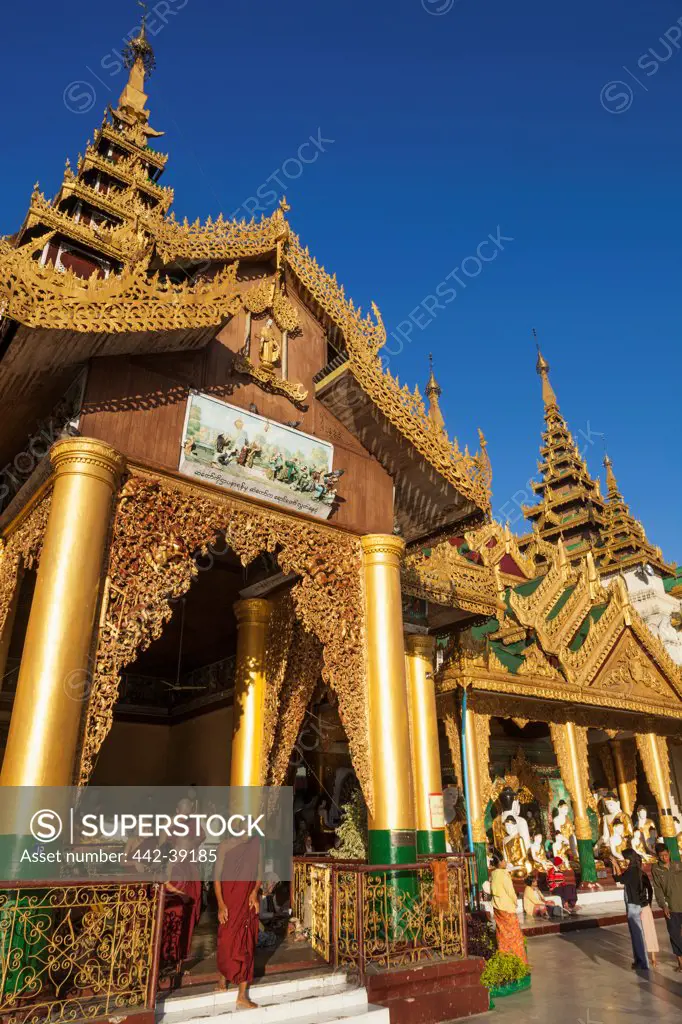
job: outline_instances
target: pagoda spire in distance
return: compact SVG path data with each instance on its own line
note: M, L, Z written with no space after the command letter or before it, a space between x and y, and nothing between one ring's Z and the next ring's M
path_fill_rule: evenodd
M557 397L549 377L550 366L537 345L536 371L541 379L545 426L542 437L541 460L538 464L541 480L531 485L539 500L538 504L523 506L524 515L531 525L533 532L520 540L521 549L535 549L534 556L540 568L547 561L535 540L539 540L553 544L562 543L569 562L577 563L589 551L598 549L601 543L601 531L604 520L604 503L599 488L599 483L590 476L587 466L560 411ZM533 329L533 336L537 344L537 335Z
M658 575L671 576L674 572L674 566L665 563L660 547L652 545L648 540L643 526L632 514L618 486L610 457L606 453L603 462L606 473L607 496L602 535L602 546L596 562L601 573L649 565Z
M435 377L433 366L433 358L431 353L429 353L429 361L430 371L425 393L428 400L428 414L433 423L444 433L446 433L445 421L439 404L439 400L442 393L442 390Z

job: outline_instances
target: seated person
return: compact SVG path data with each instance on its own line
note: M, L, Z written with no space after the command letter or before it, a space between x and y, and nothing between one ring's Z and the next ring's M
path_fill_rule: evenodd
M562 905L564 910L572 914L577 913L577 894L575 884L567 882L563 871L564 863L561 857L555 856L554 861L554 865L548 873L547 878L551 894L559 896L562 901Z
M545 899L538 886L537 876L527 876L523 898L523 905L525 914L529 917L548 917L553 904Z

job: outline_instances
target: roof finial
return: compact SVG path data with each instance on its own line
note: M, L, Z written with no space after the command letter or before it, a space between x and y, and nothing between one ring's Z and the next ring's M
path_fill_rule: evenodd
M613 468L612 462L607 452L604 454L603 464L606 470L606 479L608 495L610 496L618 494L618 487Z
M428 382L425 390L425 394L429 402L429 407L428 414L430 418L439 429L444 432L446 431L444 419L439 404L439 398L443 391L438 384L434 374L432 353L429 353L429 362L430 370Z
M549 374L550 366L541 353L535 328L532 328L532 334L536 344L537 352L536 372L541 376L542 382L542 390L543 400L546 408L558 408L557 399L549 380Z
M112 111L115 117L129 126L139 126L147 137L157 137L164 134L151 128L148 123L149 111L145 109L147 97L144 91L145 77L151 74L156 64L154 53L146 32L147 4L142 0L137 0L139 6L144 10L139 29L136 34L125 44L122 53L124 65L129 71L129 77L119 100L118 108Z

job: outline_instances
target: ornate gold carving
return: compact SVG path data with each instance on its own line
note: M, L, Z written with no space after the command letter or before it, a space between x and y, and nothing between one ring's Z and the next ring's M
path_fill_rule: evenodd
M490 568L470 562L447 540L436 543L432 548L415 547L406 553L401 572L401 580L404 591L409 594L449 606L460 607L478 614L495 614L498 602L493 574Z
M291 591L297 612L306 630L315 635L324 647L323 677L338 695L340 716L349 740L351 755L368 807L372 807L369 759L360 542L351 536L330 528L257 507L208 488L173 482L139 469L134 471L121 493L114 521L108 571L110 580L109 603L100 632L80 765L80 783L89 779L99 750L110 728L122 668L134 660L138 652L160 636L172 613L171 601L186 593L198 571L193 556L207 553L207 546L222 534L245 566L263 551L276 552L282 570L302 577ZM155 568L145 559L145 553L161 545L169 552Z
M14 524L10 528L4 540L0 540L0 636L4 627L19 579L21 570L35 568L39 562L51 505L51 490L49 490Z
M632 636L627 636L619 643L612 658L593 684L598 689L608 691L618 696L630 697L637 696L647 696L649 691L659 697L665 698L670 695L670 688L662 682L650 661L643 653L641 648Z
M282 688L286 674L294 635L295 610L291 593L288 589L273 599L268 626L265 656L265 676L266 682L263 730L264 737L263 750L263 775L267 777L276 729Z
M148 276L141 265L135 265L104 280L94 277L84 280L71 271L61 272L48 265L43 267L31 258L31 253L43 240L15 250L0 260L0 302L7 301L6 313L27 326L76 331L101 331L104 324L109 332L177 330L213 326L241 308L241 285L236 281L237 265L227 267L208 282L174 284L156 274Z
M459 718L457 711L454 694L448 694L439 703L439 710L443 721L449 749L456 783L460 790L463 791L461 747Z
M280 693L269 771L268 785L278 786L285 784L290 758L305 716L306 710L322 672L323 664L323 653L321 644L314 634L306 631L300 622L294 622L293 635L286 671Z
M255 364L245 355L241 354L236 358L234 366L236 370L249 376L257 382L264 390L274 393L283 394L296 404L304 403L309 393L302 384L289 381L277 376L274 367L264 363Z
M36 189L33 193L26 225L27 230L42 225L66 235L90 248L121 262L134 261L140 259L149 244L147 237L126 225L117 224L113 225L94 222L88 223L76 221L73 216L61 210Z
M490 512L491 468L484 437L480 431L481 452L472 457L466 448L463 454L456 441L451 442L435 420L428 415L418 391L412 392L383 368L379 353L386 339L385 328L377 306L372 304L374 319L364 315L345 295L335 276L330 276L302 246L296 235L292 233L285 249L285 259L300 281L324 311L341 330L346 341L349 367L362 388L389 420L414 446L427 461L464 496L486 512Z
M523 650L524 660L518 670L518 676L529 676L554 680L561 679L560 673L550 663L540 648L536 643L531 645Z
M215 221L210 218L203 224L198 219L190 225L186 219L182 224L172 215L163 218L154 211L147 222L156 242L157 249L165 263L170 263L179 260L203 261L210 260L224 261L262 255L274 251L278 243L288 238L289 228L279 208L272 215L257 222L238 221L226 219L221 215Z
M170 156L148 147L145 135L140 136L129 128L118 129L105 120L95 135L95 144L102 138L112 142L121 149L140 158L140 148L144 149L144 158L147 163L160 169L164 169Z
M152 181L144 167L141 163L139 154L132 154L115 162L105 157L93 145L88 145L83 156L79 160L77 167L78 176L90 168L99 170L113 178L137 187L162 203L167 199L168 194L171 190Z
M523 748L519 747L511 762L511 772L517 777L519 786L529 791L534 799L543 807L548 805L551 796L549 782L539 774L535 766L528 761Z

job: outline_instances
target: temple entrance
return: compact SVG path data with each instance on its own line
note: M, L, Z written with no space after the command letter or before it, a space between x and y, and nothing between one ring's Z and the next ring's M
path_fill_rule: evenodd
M160 636L123 671L112 727L102 746L91 780L93 785L229 785L238 625L233 606L256 588L274 595L283 588L281 574L272 555L259 556L245 568L221 539L206 556L196 559L198 572L187 594L172 602L172 616ZM131 748L139 752L134 762L127 756Z

